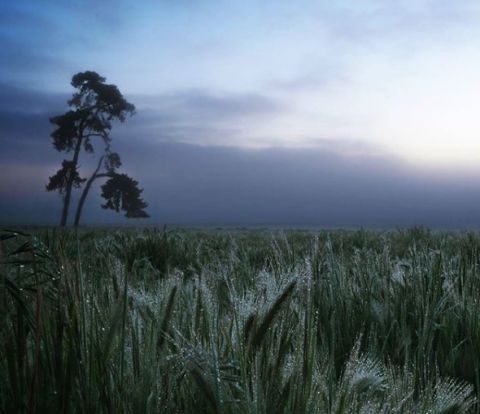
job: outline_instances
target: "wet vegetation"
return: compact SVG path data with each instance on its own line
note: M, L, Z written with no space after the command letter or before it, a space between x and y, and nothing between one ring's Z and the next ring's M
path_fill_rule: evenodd
M0 315L0 412L125 413L445 413L479 412L476 400L480 384L480 236L472 233L439 233L417 228L406 231L378 232L356 231L317 232L137 230L64 230L0 231Z

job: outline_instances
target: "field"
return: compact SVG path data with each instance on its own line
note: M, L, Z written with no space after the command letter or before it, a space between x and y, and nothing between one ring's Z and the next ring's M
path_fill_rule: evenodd
M66 230L38 229L26 233L1 230L0 260L0 412L7 413L428 413L479 412L476 401L480 383L480 236L472 233L445 233L418 228L386 232L344 231L141 230L127 229Z

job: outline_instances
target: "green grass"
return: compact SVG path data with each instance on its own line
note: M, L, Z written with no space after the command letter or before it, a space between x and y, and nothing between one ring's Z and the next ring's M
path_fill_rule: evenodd
M416 228L407 231L379 232L321 232L102 230L88 231L35 230L31 233L0 231L0 412L5 413L334 413L449 413L478 412L477 399L480 383L480 236L472 233L438 233Z

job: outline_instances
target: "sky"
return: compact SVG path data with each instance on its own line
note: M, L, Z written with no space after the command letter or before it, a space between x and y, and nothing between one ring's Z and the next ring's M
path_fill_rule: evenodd
M390 228L401 226L424 225L436 228L480 228L480 45L480 2L471 0L327 1L179 0L0 0L0 224L56 224L60 218L61 196L45 192L45 185L65 156L52 149L50 116L66 112L72 74L92 69L113 82L137 109L136 114L112 129L113 146L122 156L124 169L141 182L151 219L128 223L198 225L257 225ZM101 210L98 186L89 198L84 218L85 224L127 223L120 215ZM85 153L81 159L81 171L88 175L95 158Z

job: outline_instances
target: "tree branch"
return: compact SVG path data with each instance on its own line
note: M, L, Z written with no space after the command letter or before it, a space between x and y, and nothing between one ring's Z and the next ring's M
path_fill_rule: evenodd
M95 179L99 178L102 176L106 175L106 173L99 174L102 164L104 157L105 156L101 156L97 166L90 178L88 180L83 191L78 204L75 217L74 226L78 227L80 220L81 215L85 201L91 186Z
M91 133L89 134L82 135L84 136L82 137L87 139L93 137L98 137L105 138L109 136L107 134L95 133Z

